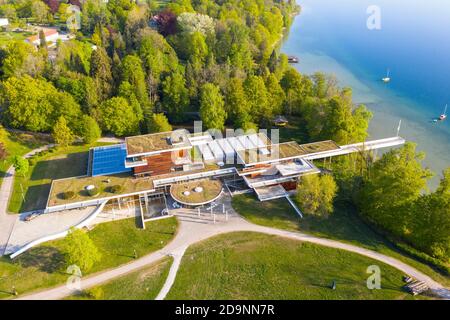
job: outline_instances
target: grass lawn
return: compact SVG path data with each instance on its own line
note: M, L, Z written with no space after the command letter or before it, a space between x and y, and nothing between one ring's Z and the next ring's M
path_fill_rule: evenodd
M44 152L40 155L34 156L30 163L30 168L28 174L24 177L16 176L14 180L14 189L8 207L9 211L15 213L24 212L39 209L45 209L51 185L51 180L66 178L75 176L86 175L87 171L88 153L89 148L100 145L105 145L96 143L92 145L75 145L64 148L53 149L48 152Z
M306 216L301 220L285 199L281 199L265 202L258 201L254 195L239 195L234 197L232 201L233 208L245 218L256 224L282 229L294 231L299 231L316 235L322 237L342 241L370 249L398 259L425 273L437 281L446 286L450 286L450 277L444 275L430 266L419 261L402 252L383 237L376 233L370 228L358 217L355 209L344 205L340 203L336 204L334 213L327 218L320 218L313 216Z
M163 286L168 275L173 258L169 257L165 257L159 261L147 267L110 281L102 285L94 287L87 291L67 298L67 300L92 300L96 299L101 300L154 300ZM91 292L96 292L97 296L92 297Z
M175 283L168 295L168 299L276 299L280 300L295 299L324 299L328 300L347 299L414 299L414 297L402 291L402 273L389 266L363 256L345 251L278 237L255 233L238 232L218 236L194 245L188 249L182 261ZM366 285L367 276L366 269L372 265L378 265L381 270L381 290L369 290ZM336 290L329 289L333 281L336 281Z
M30 32L14 32L10 31L12 32L0 32L0 47L2 47L8 45L9 42L14 41L23 41L28 37L32 35L34 35Z
M88 234L102 253L102 259L90 270L89 274L118 266L134 260L134 250L140 257L163 248L174 237L177 227L177 221L174 217L155 221L147 222L145 230L136 228L136 219L127 219L98 225ZM51 287L65 282L69 276L65 271L66 265L61 250L63 239L45 243L26 252L13 261L6 257L0 257L0 298L11 298L11 289L14 285L19 294L45 288Z
M0 129L0 140L4 145L8 155L5 160L0 160L0 184L7 170L11 166L14 155L23 155L36 148L37 148L49 142L42 135L38 135L25 133L17 133L9 132L1 128Z

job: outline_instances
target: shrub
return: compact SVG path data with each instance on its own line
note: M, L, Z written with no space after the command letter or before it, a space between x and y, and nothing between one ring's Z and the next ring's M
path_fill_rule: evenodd
M99 193L99 188L97 187L92 188L94 189L87 190L88 195L92 197L98 195Z
M36 163L37 162L35 158L30 158L28 159L29 163L30 166L34 166Z
M123 187L120 185L116 185L109 187L108 191L111 193L115 193L113 194L119 193L123 191Z
M75 197L75 193L72 191L68 191L61 193L61 198L65 200L73 199Z
M100 287L94 287L86 292L88 297L89 297L92 299L98 300L102 300L104 296L104 292L102 288Z

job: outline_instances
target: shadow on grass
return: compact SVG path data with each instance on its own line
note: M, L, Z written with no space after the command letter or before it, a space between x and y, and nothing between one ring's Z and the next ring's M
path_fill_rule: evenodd
M14 262L19 263L22 267L26 268L31 267L37 268L43 272L50 273L61 272L65 265L65 261L64 256L62 252L56 248L47 246L41 246L32 249L25 253L19 256Z
M47 201L51 186L51 184L44 184L38 185L28 187L25 196L25 200L21 204L19 212L25 212L34 210L38 210L45 209Z
M50 179L50 180L67 178L75 176L86 174L87 168L88 152L80 152L68 154L63 158L45 160L37 162L33 170L30 180L35 181L46 179Z

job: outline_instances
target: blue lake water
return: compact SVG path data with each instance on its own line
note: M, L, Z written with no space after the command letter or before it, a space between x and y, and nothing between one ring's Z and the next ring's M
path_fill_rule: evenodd
M294 66L302 73L309 74L320 71L336 75L341 86L352 86L355 102L366 104L374 114L370 129L370 138L381 138L395 135L399 121L403 120L400 135L410 141L417 142L419 150L426 152L427 157L424 163L440 176L443 169L450 166L450 120L434 124L432 120L443 112L445 104L450 104L450 2L439 0L338 0L297 0L302 7L302 13L297 16L283 45L282 52L300 57L300 63ZM380 10L381 29L369 30L367 26L368 15L367 8L376 4ZM392 79L389 84L384 84L381 80L386 74L388 68ZM437 177L431 185L437 185Z

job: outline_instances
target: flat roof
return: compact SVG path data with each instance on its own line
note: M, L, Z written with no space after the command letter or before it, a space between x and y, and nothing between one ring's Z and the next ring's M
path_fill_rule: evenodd
M126 147L127 149L127 156L137 156L146 155L168 151L173 150L186 149L191 147L191 143L189 142L188 135L189 134L186 130L177 130L168 132L158 133L142 135L130 137L125 138Z
M111 175L97 176L85 176L53 180L47 204L47 208L62 205L87 201L118 197L129 194L133 194L143 192L152 192L155 188L154 181L182 176L186 176L198 173L213 171L218 169L218 165L209 165L201 169L189 171L174 172L150 177L136 178L129 173L124 173ZM94 197L89 196L84 189L89 185L93 185L99 188L100 193ZM64 199L61 194L68 191L74 191L74 197L70 199ZM116 185L122 186L122 190L116 194L111 191L111 187Z
M286 159L300 158L307 155L341 149L334 141L328 140L330 141L325 141L300 145L294 141L290 142L270 145L264 148L269 151L269 154L264 154L259 150L263 148L256 148L238 151L238 155L245 165L253 165L261 163L268 163Z

